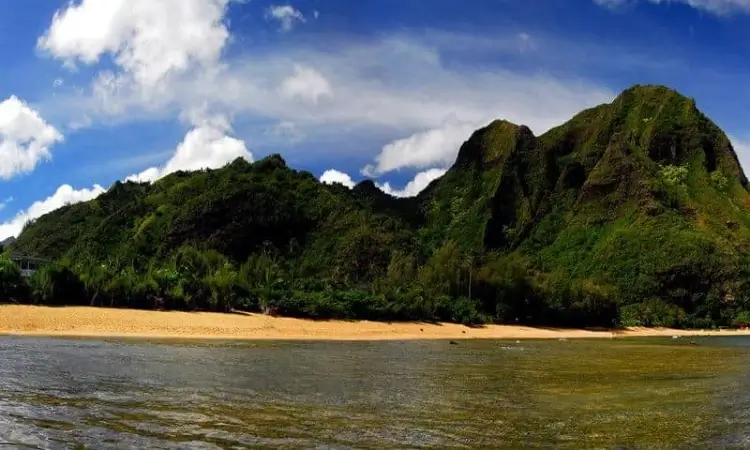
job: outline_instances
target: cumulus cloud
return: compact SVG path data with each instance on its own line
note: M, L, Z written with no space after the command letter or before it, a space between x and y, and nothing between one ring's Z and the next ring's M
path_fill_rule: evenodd
M219 168L238 158L244 158L252 163L253 157L243 141L230 136L232 130L228 119L220 115L208 117L192 117L194 128L187 132L183 140L177 147L173 155L163 167L152 167L125 179L129 181L144 182L152 182L165 176L178 171L193 171Z
M405 168L414 168L421 169L438 165L448 167L456 158L460 145L467 140L471 133L480 126L479 122L448 125L444 127L416 133L409 137L391 142L384 147L375 159L375 163L367 166L362 171L367 176L378 176L388 172Z
M269 7L266 13L266 19L277 21L280 26L280 31L286 32L291 30L297 23L302 23L306 22L305 16L298 10L290 5L274 5ZM317 19L318 15L317 10L313 15Z
M81 63L89 65L99 62L103 56L110 56L116 67L115 72L102 72L94 83L93 91L103 103L111 97L119 95L136 95L146 99L163 91L170 80L180 74L202 70L216 70L229 34L223 20L229 0L83 0L79 2L71 2L56 12L46 33L38 39L36 47L71 66Z
M279 93L282 98L289 99L300 99L316 103L322 97L333 95L330 83L321 73L314 69L297 65L294 68L294 74L284 79L279 87Z
M417 173L413 179L409 182L402 189L394 188L390 182L380 183L376 183L376 186L382 191L395 197L412 197L417 195L422 191L433 181L444 175L447 171L446 169L435 168ZM345 186L350 189L356 185L351 176L343 172L333 169L331 169L324 172L319 179L322 183L329 184L340 184Z
M355 186L355 183L349 175L334 169L331 169L324 172L320 177L320 181L325 184L341 184L351 189Z
M67 205L91 200L104 193L105 189L99 185L95 185L90 188L86 188L78 190L66 184L59 187L54 194L43 200L35 202L26 210L19 213L12 219L4 223L0 224L0 240L18 236L26 223L30 221L38 218L48 213Z
M750 12L750 0L644 0L656 4L681 3L697 9L702 10L721 15L737 12L747 13ZM637 2L639 0L593 0L599 5L612 8L621 6L625 4Z
M384 192L395 197L413 197L417 195L427 187L430 183L444 175L448 171L445 169L434 168L419 173L402 189L394 189L390 183L378 184L376 185Z
M14 95L0 103L0 179L10 179L17 175L30 172L43 160L51 158L50 147L63 140L63 136L52 126L46 123L39 113Z

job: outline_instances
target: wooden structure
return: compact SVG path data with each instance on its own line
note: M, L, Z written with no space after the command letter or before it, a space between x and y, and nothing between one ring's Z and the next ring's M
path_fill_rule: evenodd
M34 257L17 254L11 254L10 256L12 261L19 265L21 272L22 277L28 277L32 276L39 267L43 265L51 262L52 261L42 258Z

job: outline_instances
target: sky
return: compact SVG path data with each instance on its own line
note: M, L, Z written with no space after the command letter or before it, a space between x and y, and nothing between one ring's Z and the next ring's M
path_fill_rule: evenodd
M619 92L635 84L662 83L696 99L699 108L728 133L744 167L750 170L750 0L308 0L27 0L0 4L0 61L0 240L17 235L27 222L64 205L96 198L118 181L153 182L175 171L217 168L239 157L253 161L278 152L294 169L310 171L323 182L351 185L372 178L381 189L396 196L413 196L445 172L472 131L500 118L529 126L537 135L564 122L582 109L611 101Z

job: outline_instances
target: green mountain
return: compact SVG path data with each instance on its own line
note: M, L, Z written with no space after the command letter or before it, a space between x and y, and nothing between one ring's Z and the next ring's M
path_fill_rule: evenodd
M377 239L377 250L387 257L390 246L409 247L409 233L404 222L395 216L379 212L393 212L399 203L384 194L365 193L363 197L359 188L352 192L342 186L329 186L319 183L311 173L291 170L280 156L274 155L252 164L240 158L221 169L171 175L153 184L117 183L104 194L93 201L71 205L40 218L25 228L11 248L23 254L42 255L54 259L66 257L74 261L105 262L143 267L155 262L167 261L179 248L190 246L217 251L234 263L240 264L257 252L270 251L298 259L313 276L320 276L333 272L356 278L355 259L367 256L345 246L349 235L356 234L352 239Z
M430 219L424 233L432 247L448 239L459 241L465 250L481 253L489 251L516 252L527 256L536 270L614 287L621 302L631 302L656 297L688 307L696 296L711 296L723 300L739 294L737 283L750 242L747 181L726 135L697 109L694 101L662 86L636 86L622 93L611 103L584 111L565 124L535 138L528 128L498 121L475 133L463 147L451 172L421 195Z
M462 145L453 168L414 199L392 199L368 180L351 189L320 184L311 174L292 170L276 155L253 164L239 160L219 170L173 174L153 184L118 183L95 201L64 207L29 224L11 246L14 251L66 260L62 265L81 280L81 297L99 303L146 307L243 307L303 316L517 322L575 325L614 323L683 326L705 326L750 320L750 298L747 293L750 222L748 181L726 135L697 108L693 100L663 86L634 86L609 103L583 111L564 124L537 137L526 127L498 120L477 131ZM93 271L106 281L93 282Z

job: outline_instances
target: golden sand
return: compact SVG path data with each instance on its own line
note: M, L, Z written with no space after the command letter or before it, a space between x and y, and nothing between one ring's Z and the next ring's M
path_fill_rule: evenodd
M225 339L257 340L261 339L292 340L403 340L426 339L502 339L601 338L651 336L750 335L750 331L698 331L636 328L616 331L597 330L536 328L523 326L491 325L476 328L453 324L406 323L387 323L363 321L314 321L243 313L225 314L198 312L168 312L82 307L46 307L11 305L0 305L0 334L10 335L88 337L119 337Z

